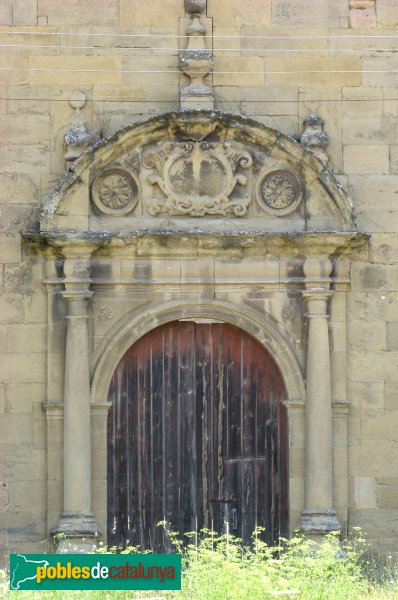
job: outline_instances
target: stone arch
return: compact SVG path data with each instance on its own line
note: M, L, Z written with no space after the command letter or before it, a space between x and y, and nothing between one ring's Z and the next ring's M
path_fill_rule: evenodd
M300 364L292 346L287 337L276 323L268 316L253 307L246 306L242 307L231 302L214 299L216 300L186 301L172 301L152 306L144 312L140 309L128 315L116 324L104 339L97 356L92 383L91 399L93 404L103 403L107 401L109 385L113 374L120 359L132 344L149 331L157 326L175 320L190 318L210 318L224 321L236 326L252 336L268 350L280 370L287 392L287 404L292 403L305 404L305 386Z
M139 187L146 186L146 192L141 192L141 197L148 196L150 172L142 175L143 155L150 150L158 152L162 145L173 143L179 145L189 143L198 144L203 141L214 146L219 158L229 145L235 154L231 160L234 170L237 165L236 157L243 148L242 162L243 172L232 170L226 179L247 177L252 182L244 189L247 193L247 205L252 204L252 215L259 224L263 221L262 229L266 231L272 220L274 224L270 230L297 229L301 231L314 229L326 231L351 231L356 228L353 207L349 196L323 162L313 153L288 136L253 120L236 115L220 113L212 110L197 110L166 113L131 124L86 151L73 166L73 172L66 173L42 205L40 225L41 232L45 234L52 230L70 230L101 231L101 223L108 217L106 231L111 232L125 227L120 218L125 213L122 209L113 221L115 210L104 210L99 222L95 217L97 208L92 189L101 177L112 169L118 173L122 171L135 189L135 200L130 212L138 224L139 217L162 213L162 209L151 213L151 207L140 205ZM261 195L258 191L264 182L264 177L281 172L295 181L303 193L302 211L293 211L289 216L292 220L287 219L283 210L274 218L276 210L267 215L266 207L259 207ZM232 194L229 200L237 199L238 205L235 216L250 215L245 206L242 213L239 197ZM212 211L214 215L226 214ZM229 187L228 196L232 193Z

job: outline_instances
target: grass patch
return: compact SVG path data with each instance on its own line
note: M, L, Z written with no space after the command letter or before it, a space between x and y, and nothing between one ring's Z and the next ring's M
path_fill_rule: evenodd
M271 600L277 598L299 598L303 600L398 600L397 571L390 560L378 565L368 553L370 549L359 535L342 543L336 535L327 535L320 546L315 549L313 543L304 537L296 536L289 540L281 540L279 548L271 548L261 541L259 531L255 532L250 547L243 547L240 540L231 536L220 536L205 530L198 540L195 534L190 534L189 543L183 548L177 535L167 532L174 547L183 554L183 590L179 592L108 592L104 591L82 592L17 592L20 600L60 600L86 598L112 600L129 600L154 597L170 600ZM0 586L0 598L14 598L13 592L8 592L8 582L4 573ZM126 548L125 553L139 552L138 548ZM100 552L110 551L104 547Z

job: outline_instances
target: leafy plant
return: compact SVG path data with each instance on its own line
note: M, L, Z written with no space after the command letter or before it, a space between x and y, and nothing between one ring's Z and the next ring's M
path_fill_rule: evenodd
M290 539L280 539L278 546L269 547L261 540L261 528L254 531L250 546L243 545L241 540L231 535L221 535L206 529L185 534L186 544L182 544L182 536L171 530L166 522L160 522L173 550L183 554L183 588L181 592L90 592L89 597L93 600L130 600L154 597L170 600L272 600L276 597L305 600L398 600L397 572L391 556L382 562L376 560L360 530L355 531L353 537L342 542L337 534L327 534L319 545L297 533ZM28 600L61 600L66 597L64 592L19 592L19 597ZM100 545L96 552L106 552L139 553L140 547L128 546L122 549ZM5 573L0 571L0 598L10 597ZM68 592L67 599L87 599L87 592Z

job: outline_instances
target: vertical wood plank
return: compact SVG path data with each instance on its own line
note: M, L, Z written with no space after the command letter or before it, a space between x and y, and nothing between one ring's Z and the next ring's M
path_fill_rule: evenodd
M178 357L176 352L177 336L177 331L174 324L168 324L164 332L163 391L163 440L164 470L163 474L164 480L164 516L173 531L180 532L180 525L180 461L181 448L180 439L179 399L178 387L179 383L178 370ZM164 539L165 550L171 551L170 542L165 534Z
M181 493L182 533L194 530L197 511L197 460L196 437L196 405L194 358L195 332L193 323L187 322L181 322L179 328L179 366L180 378L178 394L180 398L181 444L182 449L181 456Z
M253 339L246 335L241 335L241 343L242 363L241 370L242 376L241 387L242 393L241 398L242 404L241 408L242 418L242 458L251 458L255 457L255 448L256 404L257 383L256 378L256 343Z
M130 388L130 393L127 400L129 405L129 420L126 425L130 430L129 434L130 440L128 456L130 471L129 486L130 484L130 515L129 542L132 546L140 544L139 531L139 510L140 484L138 463L139 449L139 424L137 399L138 393L137 356L135 344L130 350L127 355L128 367L128 376Z
M227 450L229 458L236 458L241 457L242 446L241 437L242 424L241 423L241 397L242 393L241 388L241 337L238 329L228 326L228 333L224 336L226 342L224 352L227 358L228 385L227 394L227 425L228 431Z
M158 549L162 547L163 537L162 529L156 525L163 519L164 513L164 505L163 501L165 492L163 485L164 481L163 472L163 414L162 409L164 380L163 375L164 346L163 342L164 328L157 328L151 332L151 432L152 480L151 498L152 502L151 526L152 536L152 543L153 549Z
M162 530L156 528L156 523L165 517L174 528L182 532L213 524L218 531L223 531L225 517L237 525L236 533L248 541L256 525L266 525L266 538L271 544L281 534L286 535L288 523L287 483L288 471L287 413L283 403L285 388L278 369L269 354L258 342L237 328L226 324L195 324L191 322L173 322L153 330L134 344L120 361L111 382L109 396L113 403L108 420L108 541L115 544L134 543L159 551L170 551L170 546Z

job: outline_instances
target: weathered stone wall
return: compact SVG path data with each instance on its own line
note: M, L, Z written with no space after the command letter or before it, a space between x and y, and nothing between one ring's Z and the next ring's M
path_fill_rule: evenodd
M355 254L351 269L352 284L346 302L334 300L332 318L334 399L352 401L349 416L349 526L361 525L383 550L395 544L398 533L398 476L397 445L398 413L398 146L397 142L398 82L394 35L398 35L398 10L393 0L362 3L355 0L224 0L208 0L207 15L213 25L215 107L220 110L246 115L297 138L303 119L313 107L324 119L331 143L329 148L333 170L351 191L358 216L358 230L372 234L369 243ZM104 1L3 0L0 7L0 286L0 548L39 550L47 548L47 496L59 505L61 492L58 481L47 481L47 474L60 471L60 454L46 455L47 440L59 438L62 432L56 417L47 435L42 401L61 402L62 372L57 371L57 361L47 364L47 343L55 355L63 353L56 341L63 338L62 308L47 303L42 257L21 243L21 233L37 228L37 207L65 168L63 138L74 112L68 101L73 90L85 90L88 100L81 114L93 136L102 137L141 117L178 108L179 85L185 82L178 69L180 21L184 16L183 0L112 0ZM47 329L47 310L62 312L55 319L55 331ZM300 489L293 500L294 506L300 507ZM335 472L339 472L337 438Z

